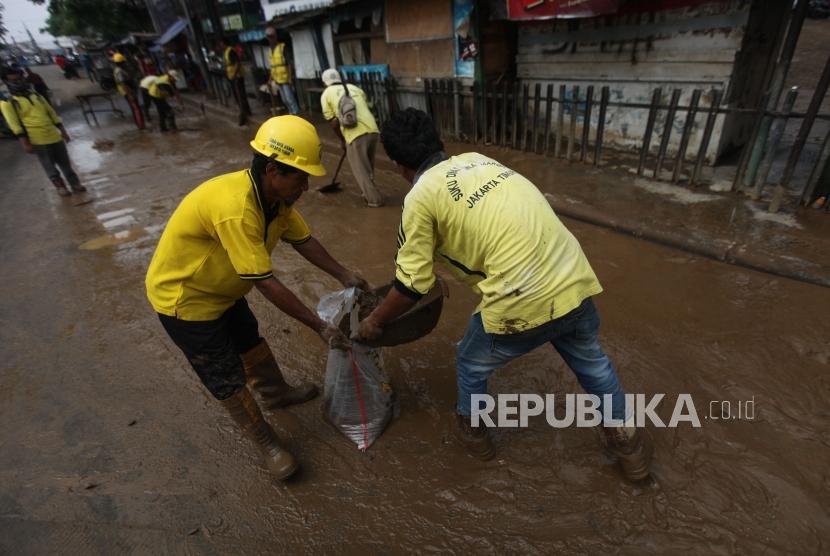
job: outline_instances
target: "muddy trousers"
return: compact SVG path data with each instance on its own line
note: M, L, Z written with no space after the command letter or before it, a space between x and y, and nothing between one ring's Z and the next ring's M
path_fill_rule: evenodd
M143 130L145 126L144 121L143 115L140 107L138 103L134 97L130 95L125 95L124 97L130 108L134 121L136 125L139 130Z
M457 349L458 414L471 416L471 395L487 393L487 381L492 372L504 366L512 360L533 350L546 343L551 343L574 373L583 389L589 394L597 396L600 402L599 410L603 412L603 397L607 394L611 396L611 414L614 419L624 420L632 415L633 408L626 408L625 395L612 363L600 346L598 336L600 320L592 299L588 298L578 307L567 314L532 329L517 333L504 335L487 333L483 327L480 313L473 314L463 339Z
M141 90L142 104L142 108L144 116L147 122L151 122L152 120L150 112L150 109L153 103L153 99L150 94L148 89L142 88Z
M66 145L62 140L58 142L46 145L33 145L33 150L49 179L53 181L60 178L60 172L62 172L70 186L76 186L80 184L80 180L72 167L67 150Z
M160 129L162 131L166 131L169 129L176 129L175 112L166 99L154 97L153 100L159 115Z
M240 355L256 347L262 339L258 332L258 324L245 299L241 298L218 319L206 321L187 321L159 313L160 321L173 342L179 347L206 388L218 400L226 400L246 386L246 377Z
M347 145L347 157L353 174L361 190L363 196L368 204L379 205L383 203L383 199L374 182L374 166L375 152L379 137L379 133L368 133L358 137Z
M251 114L251 110L248 102L244 78L238 78L229 80L234 96L239 108L239 117L238 121L239 125L243 125Z

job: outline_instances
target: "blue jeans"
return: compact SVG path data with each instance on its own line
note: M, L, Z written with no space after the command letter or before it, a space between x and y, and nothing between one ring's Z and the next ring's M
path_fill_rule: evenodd
M298 115L300 111L292 86L288 83L283 84L278 84L278 86L282 100L288 109L290 114L294 115Z
M487 381L492 372L502 367L514 359L531 351L545 343L550 342L569 366L586 392L598 396L601 402L605 394L612 395L612 418L622 420L626 417L625 396L611 361L602 350L598 340L599 316L592 299L588 297L581 305L564 316L529 330L509 335L498 335L485 332L479 312L473 315L464 336L457 349L457 361L458 413L467 416L471 415L471 394L487 394Z

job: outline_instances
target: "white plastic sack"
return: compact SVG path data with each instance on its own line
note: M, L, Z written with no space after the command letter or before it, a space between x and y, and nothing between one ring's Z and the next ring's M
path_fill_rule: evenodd
M350 351L329 349L324 386L323 401L323 413L329 421L356 444L360 450L366 450L381 434L396 412L396 400L387 375L383 372L382 348L372 348L354 341ZM350 314L353 329L357 325L358 308L356 302L359 292L354 287L323 296L317 307L318 316L337 327L344 315Z

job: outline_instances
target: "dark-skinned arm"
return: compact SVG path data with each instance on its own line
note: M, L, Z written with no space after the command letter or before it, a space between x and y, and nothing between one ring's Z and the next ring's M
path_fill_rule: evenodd
M392 288L382 302L367 318L360 322L357 333L352 335L352 339L374 340L382 334L383 327L387 324L405 313L414 306L417 302L415 298L403 294L395 288Z
M348 349L349 341L339 329L325 322L307 307L287 288L273 276L265 279L256 281L255 286L266 299L283 312L307 326L319 334L322 340L330 347L340 349Z
M343 145L345 145L345 139L342 133L339 122L338 118L332 118L329 122L336 135L340 140Z
M315 238L312 237L304 242L293 246L296 251L312 264L336 279L345 287L357 287L365 291L370 289L368 283L360 275L345 268L337 262Z

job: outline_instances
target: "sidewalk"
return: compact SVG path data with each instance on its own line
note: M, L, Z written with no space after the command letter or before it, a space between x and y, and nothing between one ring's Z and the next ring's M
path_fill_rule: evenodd
M526 176L542 190L559 216L586 222L702 256L751 269L830 288L830 215L822 211L803 209L798 215L784 212L773 214L766 212L766 206L730 192L711 191L703 187L695 189L636 177L610 168L597 168L581 163L568 163L537 155L499 148L459 143L446 143L448 154L474 150L498 160ZM195 95L182 95L186 104L201 109L206 116L236 125L235 105L224 107ZM330 128L317 114L310 119L316 125L325 149L340 154L340 143ZM264 108L251 106L256 111L249 124L254 128L270 116ZM376 163L379 168L394 171L394 165L380 148Z

